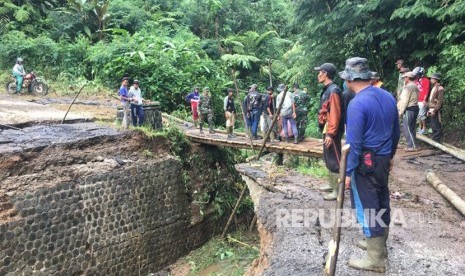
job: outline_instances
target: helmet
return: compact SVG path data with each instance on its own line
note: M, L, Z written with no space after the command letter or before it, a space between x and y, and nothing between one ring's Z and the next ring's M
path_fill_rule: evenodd
M412 72L414 73L415 77L423 77L425 74L425 69L422 67L416 67Z
M23 61L23 59L19 57L18 57L16 61L16 63L22 63Z

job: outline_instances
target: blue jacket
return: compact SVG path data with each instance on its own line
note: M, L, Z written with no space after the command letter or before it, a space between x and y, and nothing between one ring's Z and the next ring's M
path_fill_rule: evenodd
M191 103L191 101L198 102L200 98L200 93L198 92L192 91L194 92L189 93L186 97L186 101L189 103Z
M347 120L346 143L351 145L351 149L348 157L347 170L348 177L359 165L359 159L362 149L369 149L374 151L376 155L389 155L392 159L395 154L400 136L399 120L397 112L396 101L390 93L380 88L370 86L357 93L349 103L347 115Z

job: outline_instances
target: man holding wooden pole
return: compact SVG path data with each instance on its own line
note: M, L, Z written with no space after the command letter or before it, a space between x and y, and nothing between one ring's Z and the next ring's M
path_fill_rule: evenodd
M351 189L351 202L356 214L357 220L362 226L367 241L358 243L361 248L366 246L367 256L361 259L349 259L349 266L357 269L384 272L387 255L386 241L388 237L390 218L390 195L388 185L389 173L400 136L399 121L397 112L396 101L389 92L370 85L371 73L366 58L353 57L347 60L345 70L339 73L340 77L345 80L348 89L356 94L348 106L346 142L351 148L348 156L345 182L346 188Z

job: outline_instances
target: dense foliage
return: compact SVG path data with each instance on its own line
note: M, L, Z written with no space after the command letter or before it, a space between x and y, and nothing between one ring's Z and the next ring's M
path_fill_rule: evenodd
M319 91L312 68L323 62L333 62L342 70L346 57L361 56L368 58L373 69L380 73L390 90L394 89L397 76L394 65L396 58L404 58L410 68L420 65L427 68L428 72L439 71L445 76L446 96L445 121L449 131L457 130L462 138L465 119L465 97L463 92L465 68L464 52L465 48L465 0L234 0L183 0L175 1L153 0L5 0L0 3L0 70L10 71L17 56L24 57L26 68L34 68L51 81L68 85L86 79L115 91L122 76L140 79L146 97L161 101L164 109L170 111L187 108L182 97L195 86L209 86L213 92L216 109L221 109L221 100L227 87L234 87L233 80L237 79L238 88L243 91L252 83L257 83L262 91L269 83L270 75L275 86L280 82L291 84L297 82L308 88L315 109Z

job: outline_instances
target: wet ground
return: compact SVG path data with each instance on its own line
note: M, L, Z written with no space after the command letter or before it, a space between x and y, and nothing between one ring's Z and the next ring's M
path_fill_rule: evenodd
M462 162L441 154L423 157L414 157L428 152L426 149L412 156L400 151L396 159L396 165L392 174L390 186L392 195L391 207L396 210L391 227L391 233L388 243L389 258L385 275L462 275L465 270L465 219L430 186L425 182L424 171L433 167L446 183L456 181L450 187L463 196L463 192L460 188L465 166ZM249 271L249 275L321 275L328 242L330 238L330 220L322 215L313 217L306 216L298 210L325 210L327 216L334 207L335 203L322 201L322 193L316 189L325 182L308 176L303 176L293 170L283 171L266 163L257 165L238 165L238 170L249 176L248 183L257 211L262 242L261 255ZM342 229L342 233L337 270L337 275L381 275L376 273L358 271L348 267L347 262L350 257L361 257L365 252L354 245L362 236L361 229L357 226ZM296 220L290 227L282 227L286 217L292 211L290 217ZM346 195L345 209L350 209L350 203Z
M422 151L414 153L406 153L399 149L391 177L392 208L400 209L405 218L404 223L400 219L393 225L388 244L389 258L386 275L463 275L465 268L465 218L460 214L426 182L424 172L428 169L433 169L443 182L464 199L463 181L465 174L465 166L464 162L425 146ZM258 216L262 247L261 255L251 269L249 275L322 275L324 256L327 251L327 243L330 239L330 230L324 219L308 217L304 220L297 217L296 223L305 222L305 227L277 227L277 210L285 211L305 209L313 210L318 209L330 211L334 206L334 202L324 202L316 188L323 184L324 180L302 175L294 171L275 167L266 162L254 166L242 165L237 168L250 176L249 188L255 203ZM0 127L0 154L25 151L47 145L90 139L101 136L116 135L117 131L91 122L65 125L37 125L17 130ZM27 96L14 97L7 95L0 95L0 124L30 124L61 121L70 102L70 98L56 99L39 99ZM337 273L339 275L380 275L373 273L360 272L347 267L347 261L350 256L361 256L365 253L354 244L363 236L359 227L343 229ZM77 102L67 119L100 118L107 120L114 120L116 100L87 99ZM346 199L345 209L350 207ZM254 184L256 179L261 185Z

